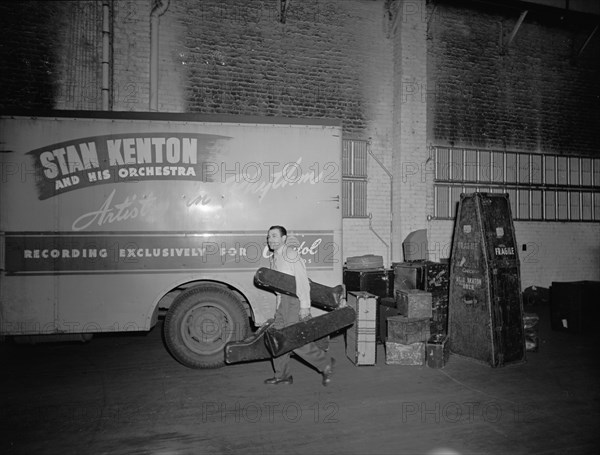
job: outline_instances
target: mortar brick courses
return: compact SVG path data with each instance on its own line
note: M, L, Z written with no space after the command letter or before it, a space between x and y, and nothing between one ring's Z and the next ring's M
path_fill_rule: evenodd
M344 219L344 256L372 253L387 256L393 244L395 262L401 260L401 242L412 229L428 228L430 256L443 257L451 239L453 222L446 220L427 220L433 212L433 181L427 165L430 145L452 145L547 153L583 153L598 156L596 135L600 125L597 117L599 40L593 39L578 60L570 59L591 30L587 22L557 21L529 14L507 53L501 55L499 37L509 34L518 16L501 8L491 9L480 2L464 2L412 0L398 3L401 13L394 35L386 21L384 0L312 0L292 2L285 25L277 21L277 0L258 2L231 0L226 2L182 0L172 3L160 19L159 90L159 111L223 113L341 119L345 136L370 141L370 150L394 176L393 208L390 199L389 177L371 156L369 160L368 210L372 219ZM65 35L55 35L52 21L68 2L23 2L22 11L0 3L5 49L16 49L8 64L13 69L0 76L4 96L1 105L40 108L56 103L56 95L81 82L79 73L68 73L67 59ZM150 1L142 0L114 1L114 110L149 110ZM568 257L570 271L564 275L600 278L597 261L598 223L542 223L517 222L517 237L533 242L539 238L548 249L543 258ZM560 275L560 269L528 262L522 264L524 281L544 283ZM560 250L571 226L583 241L572 241L569 252ZM62 38L62 49L55 41Z

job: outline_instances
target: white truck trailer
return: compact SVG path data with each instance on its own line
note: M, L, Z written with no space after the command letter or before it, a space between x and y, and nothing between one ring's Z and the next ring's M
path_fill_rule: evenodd
M266 232L271 225L283 225L296 236L311 279L333 287L342 283L341 150L341 128L339 122L177 114L55 111L38 116L6 114L0 115L0 335L44 338L121 331L149 331L158 321L159 311L167 310L163 324L166 344L173 357L192 369L223 366L225 343L245 338L253 325L260 326L275 313L275 296L254 286L253 278L257 268L269 266Z

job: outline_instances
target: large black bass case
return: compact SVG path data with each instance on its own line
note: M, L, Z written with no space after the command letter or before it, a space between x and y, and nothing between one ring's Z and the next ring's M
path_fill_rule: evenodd
M253 336L241 341L228 343L225 347L225 362L229 364L247 361L266 359L279 356L312 342L353 324L356 319L356 312L350 307L344 306L344 287L340 285L335 287L330 287L311 281L311 304L316 307L330 312L297 323L282 329L276 329L272 327L274 320L267 321ZM295 280L293 276L265 268L260 268L255 275L255 284L262 288L288 295L295 296Z

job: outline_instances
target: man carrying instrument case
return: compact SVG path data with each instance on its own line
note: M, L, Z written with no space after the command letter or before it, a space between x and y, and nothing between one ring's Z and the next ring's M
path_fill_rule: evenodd
M281 226L272 226L268 232L268 244L273 253L271 260L271 269L259 269L255 276L255 285L277 292L277 307L274 319L268 323L268 327L261 328L254 337L241 342L229 343L226 348L226 362L231 363L237 361L250 360L272 356L273 365L275 376L264 381L266 385L293 384L289 360L292 351L315 367L322 374L322 385L327 386L331 381L335 360L329 357L326 352L314 343L314 341L353 323L355 318L352 308L340 308L318 317L312 318L310 311L311 303L329 310L337 307L342 300L343 287L330 288L316 283L311 283L307 276L305 265L294 247L293 237L288 241L287 230Z

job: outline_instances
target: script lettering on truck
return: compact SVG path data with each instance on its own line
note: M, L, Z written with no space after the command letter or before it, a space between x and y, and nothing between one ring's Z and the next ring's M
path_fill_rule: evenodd
M100 136L83 138L49 145L29 152L35 161L38 195L41 200L73 190L99 184L146 180L189 180L209 182L214 178L213 163L218 153L219 141L230 139L224 136L205 134L154 133L148 134L130 134Z

